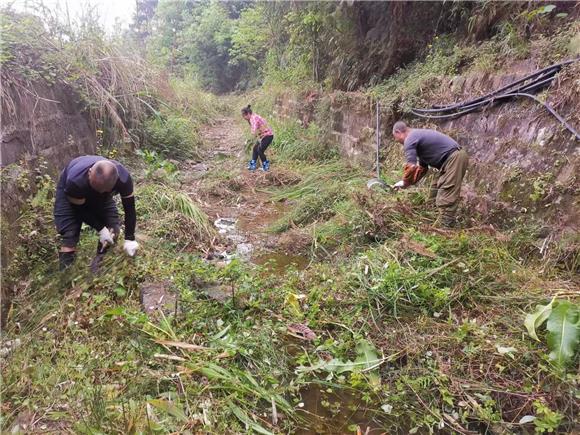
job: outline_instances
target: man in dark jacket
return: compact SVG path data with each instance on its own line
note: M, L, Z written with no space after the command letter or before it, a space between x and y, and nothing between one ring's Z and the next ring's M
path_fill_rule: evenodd
M132 179L126 168L118 162L98 156L82 156L72 160L62 172L57 186L54 211L54 217L57 230L61 236L62 245L59 254L59 262L61 271L71 265L74 261L81 228L83 222L95 229L99 234L97 254L91 265L91 270L96 271L104 254L109 246L114 244L119 234L120 225L118 212L113 196L120 193L125 215L125 235L124 250L130 256L134 255L139 246L135 239L136 215Z
M438 221L442 226L451 227L455 225L456 219L456 212L458 207L462 182L468 166L469 157L464 149L454 140L446 135L431 129L417 129L409 128L403 121L397 121L393 127L393 135L396 141L404 144L405 163L403 179L394 185L398 188L406 188L416 183L426 174L429 167L437 169L434 181L431 187L430 197L435 199L435 203L439 210L439 217Z

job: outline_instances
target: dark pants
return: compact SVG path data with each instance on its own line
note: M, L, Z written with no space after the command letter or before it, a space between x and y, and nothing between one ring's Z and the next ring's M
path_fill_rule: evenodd
M257 141L253 149L252 160L257 160L258 155L263 163L268 160L264 153L273 140L273 135L263 137L260 141Z
M79 241L82 223L86 223L98 231L105 226L113 231L115 236L119 236L120 222L117 207L111 195L97 203L89 203L81 205L75 205L69 202L64 191L64 184L59 182L56 192L56 196L54 210L54 218L56 227L58 232L61 236L61 242L63 247L75 247Z

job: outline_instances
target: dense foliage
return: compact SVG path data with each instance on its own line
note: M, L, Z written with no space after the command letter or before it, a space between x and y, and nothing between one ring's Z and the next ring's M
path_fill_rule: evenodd
M567 16L568 5L534 7L523 4L495 2L318 2L272 1L220 2L216 0L182 1L161 0L149 24L155 31L142 37L153 60L179 74L193 74L200 84L214 91L223 92L252 87L265 81L293 84L311 83L315 85L348 90L379 83L400 67L425 53L426 42L437 36L452 34L461 39L482 39L506 31L516 40L529 37L532 32L541 29L545 22L553 18L561 20Z

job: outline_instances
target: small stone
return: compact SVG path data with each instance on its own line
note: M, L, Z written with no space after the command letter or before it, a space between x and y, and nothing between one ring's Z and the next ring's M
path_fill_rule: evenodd
M152 314L160 309L166 314L172 314L175 310L176 300L176 296L171 289L172 283L168 280L157 282L147 282L141 285L140 290L140 297L143 310L148 314Z

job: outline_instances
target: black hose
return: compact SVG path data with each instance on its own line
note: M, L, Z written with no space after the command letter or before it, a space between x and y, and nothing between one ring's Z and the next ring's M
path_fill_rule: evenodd
M546 67L504 86L497 90L471 100L446 106L441 106L435 105L428 109L412 108L410 112L417 116L430 119L452 119L477 110L490 106L499 101L510 99L516 97L525 97L530 98L542 105L567 129L574 134L577 140L580 139L578 132L570 125L551 107L534 96L530 94L548 86L549 86L563 66L579 61L580 57Z
M545 74L553 77L560 69L560 67L556 65L547 69L536 72L516 81L504 86L497 90L479 97L470 101L470 103L474 103L482 101L487 99L493 96L501 93L521 83L523 83L537 76L541 76ZM432 105L433 109L416 109L423 111L436 111L439 109L449 109L456 108L460 107L463 103L458 103L456 104L447 106L439 105Z

